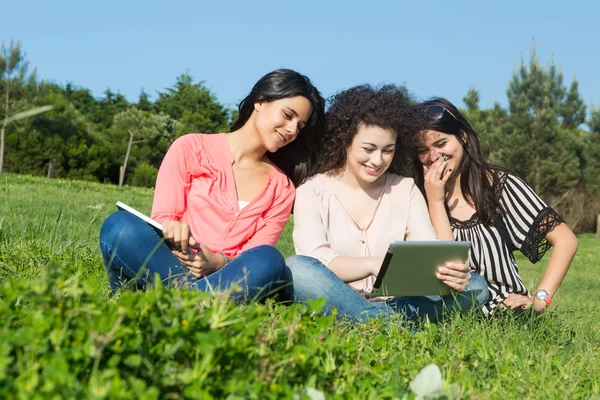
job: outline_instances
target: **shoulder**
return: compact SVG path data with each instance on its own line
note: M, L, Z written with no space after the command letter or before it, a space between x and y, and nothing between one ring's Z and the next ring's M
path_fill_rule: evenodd
M499 170L495 174L494 185L499 188L503 192L510 191L514 191L529 192L533 191L529 185L520 177L514 173L509 171Z
M269 174L270 187L271 187L277 197L282 196L288 196L295 197L296 189L294 185L287 175L274 164L270 167L272 168Z
M418 189L413 178L407 177L400 175L388 173L387 181L386 183L389 188L390 193L391 193L395 196L408 196L414 191Z
M303 184L298 187L297 192L302 193L308 193L310 192L319 193L332 192L332 178L324 174L317 174L307 179Z
M191 133L182 136L178 138L171 144L171 148L176 149L188 149L195 153L200 152L203 148L207 146L211 146L220 145L225 139L225 134L213 134Z
M306 180L296 191L296 202L311 202L316 201L322 204L328 204L333 194L333 185L334 177L330 177L324 174L318 174Z
M414 180L413 178L403 176L392 173L388 173L388 182L391 187L404 187L409 186L411 187L415 185Z

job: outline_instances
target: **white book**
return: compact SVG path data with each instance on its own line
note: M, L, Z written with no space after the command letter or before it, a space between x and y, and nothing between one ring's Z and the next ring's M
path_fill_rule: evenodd
M150 218L144 214L133 208L119 201L116 204L117 208L120 210L126 211L132 214L141 219L147 223L158 233L160 237L163 237L162 225L158 222Z

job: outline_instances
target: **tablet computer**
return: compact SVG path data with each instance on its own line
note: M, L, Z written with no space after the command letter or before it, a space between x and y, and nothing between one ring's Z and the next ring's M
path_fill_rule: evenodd
M132 214L141 219L153 228L160 238L162 238L167 245L171 250L175 250L178 248L169 240L165 239L163 233L162 229L162 225L158 222L153 220L144 214L140 212L132 207L125 204L119 201L116 204L117 208L122 211L126 211Z
M372 294L382 296L416 296L445 295L450 294L451 288L438 280L435 274L438 267L448 262L465 263L472 243L468 241L396 241L391 243L375 282Z

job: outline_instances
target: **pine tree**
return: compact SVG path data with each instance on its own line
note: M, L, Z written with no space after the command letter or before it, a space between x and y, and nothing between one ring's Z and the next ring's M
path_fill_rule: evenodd
M579 183L581 176L581 161L578 154L582 144L577 128L583 123L585 115L585 106L579 96L576 79L568 91L563 84L563 73L558 71L553 61L547 68L542 66L536 54L534 44L528 66L521 60L520 68L514 73L507 92L510 112L507 122L503 127L503 134L498 144L502 149L498 162L512 169L534 188L538 194L560 194Z
M501 157L502 146L500 146L502 133L501 129L507 118L507 111L501 107L497 102L492 109L481 109L479 105L480 96L478 90L471 87L463 99L464 102L467 107L465 113L475 131L479 134L483 159L496 165Z
M224 107L217 101L215 96L201 83L194 83L192 77L187 74L183 74L178 77L175 85L164 92L159 92L159 97L154 104L155 112L162 112L179 121L181 125L179 129L178 136L188 133L194 132L209 133L226 132L229 128L229 110Z

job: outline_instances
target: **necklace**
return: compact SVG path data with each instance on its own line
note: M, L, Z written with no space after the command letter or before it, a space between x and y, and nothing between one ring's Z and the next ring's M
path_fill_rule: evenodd
M239 170L250 171L255 169L259 166L263 164L263 161L259 161L256 165L250 168L244 168L239 166L237 162L234 162L234 168Z

